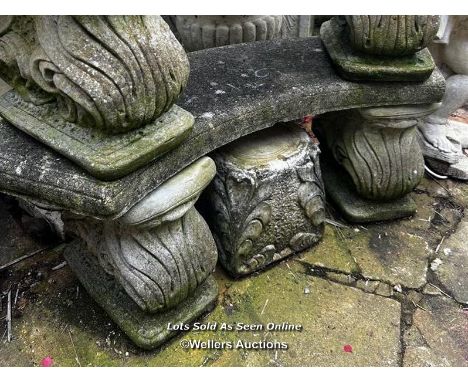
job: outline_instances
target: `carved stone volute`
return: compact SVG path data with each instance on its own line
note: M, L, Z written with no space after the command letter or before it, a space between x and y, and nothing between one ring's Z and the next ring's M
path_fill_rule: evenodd
M16 90L19 83L25 89L32 83L57 100L68 121L112 133L126 132L145 125L153 121L172 106L187 83L189 71L189 64L185 52L161 17L157 16L43 16L27 17L19 16L12 20L4 20L0 27L0 58L1 74Z
M439 16L429 15L355 15L351 16L345 16L350 42L353 49L369 54L387 56L400 56L411 55L424 48L433 40L437 32L439 24Z

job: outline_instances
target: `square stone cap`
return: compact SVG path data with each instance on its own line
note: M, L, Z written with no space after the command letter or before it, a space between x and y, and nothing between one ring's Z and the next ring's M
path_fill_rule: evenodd
M371 108L367 108L359 109L359 113L366 119L396 119L419 118L431 114L440 107L441 103L431 103L433 104L413 105L394 106L390 106Z
M284 160L290 157L296 156L304 151L311 143L311 141L305 130L292 123L282 123L269 128L250 134L239 139L222 148L218 153L223 159L239 169L257 169L265 167L274 167L278 169L282 167L287 167L291 164Z
M167 221L172 221L182 216L187 210L193 206L201 193L208 185L214 177L216 173L216 167L214 161L208 157L202 157L192 164L188 166L172 177L141 200L126 213L121 219L122 222L129 225L158 225L162 220Z
M195 121L192 131L185 141L173 150L132 173L114 181L99 181L63 157L4 121L0 122L0 191L32 200L40 200L77 213L102 218L117 218L164 182L194 161L212 151L245 135L272 126L277 123L337 110L388 105L428 104L440 101L445 90L445 82L439 71L435 70L426 81L409 83L351 82L342 79L335 71L320 39L312 38L274 40L234 45L204 50L189 54L191 71L188 85L178 105L194 115Z

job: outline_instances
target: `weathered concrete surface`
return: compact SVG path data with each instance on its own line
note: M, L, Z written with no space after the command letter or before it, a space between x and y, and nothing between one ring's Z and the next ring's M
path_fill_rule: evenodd
M465 217L460 223L455 233L443 242L438 252L436 262L438 258L441 262L436 266L435 273L437 278L444 287L455 299L461 303L468 304L468 246L466 241L468 237L468 218Z
M404 334L405 353L403 363L404 366L415 366L419 367L432 366L468 366L468 318L467 311L454 301L444 296L427 296L421 301L420 301L413 316L413 324Z
M420 83L354 83L341 79L333 68L319 38L313 37L304 39L289 39L234 45L200 51L189 54L191 70L188 86L177 105L195 115L195 124L191 133L182 144L157 160L116 181L100 182L64 158L7 124L0 122L0 183L4 192L26 195L82 213L109 217L122 213L163 182L200 157L242 136L272 126L277 122L294 120L310 114L315 115L330 111L360 107L437 102L441 99L444 89L444 79L436 69L428 80Z
M421 288L426 282L426 277L427 263L431 252L426 241L422 237L405 231L398 227L394 227L382 225L375 225L365 230L361 230L348 235L345 240L352 255L355 259L361 270L363 276L368 279L384 281L394 285L398 284L410 288Z

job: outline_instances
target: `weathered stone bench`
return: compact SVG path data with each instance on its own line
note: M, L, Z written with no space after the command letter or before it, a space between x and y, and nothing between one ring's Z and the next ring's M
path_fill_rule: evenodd
M170 151L133 172L114 181L98 180L71 161L4 121L0 119L0 190L43 208L62 210L67 224L85 241L78 239L67 250L67 259L91 294L138 345L148 348L157 346L176 333L163 329L169 320L191 321L211 306L216 297L216 286L209 274L214 266L214 243L209 240L209 231L193 207L198 195L214 175L214 167L205 155L241 137L284 121L341 110L392 105L431 104L440 100L444 91L444 80L436 69L426 81L416 83L386 82L347 82L337 75L319 38L268 41L209 49L189 54L191 69L189 83L177 105L193 114L195 121L192 131L182 143ZM175 289L170 275L175 275L180 265L201 268L196 272L187 271L184 281L179 271ZM187 191L178 193L167 206L158 205L158 198L175 189ZM101 266L88 251L99 253L103 260ZM159 256L170 262L170 270L166 269ZM194 254L179 249L185 245L189 246ZM200 261L195 266L192 260L198 256ZM168 239L176 251L166 246ZM189 221L190 227L184 227L183 221ZM193 243L204 243L194 248Z
M205 50L189 54L191 72L188 86L177 104L195 115L195 124L189 137L173 150L153 162L122 178L109 182L99 181L65 158L3 121L0 125L0 184L3 192L44 202L78 213L103 218L113 218L120 215L163 182L200 157L247 134L272 126L277 122L293 120L309 114L315 115L338 110L388 105L428 104L440 101L444 91L444 80L438 70L434 71L428 80L421 83L409 83L350 82L343 80L335 71L318 37L302 39L269 41L235 45Z

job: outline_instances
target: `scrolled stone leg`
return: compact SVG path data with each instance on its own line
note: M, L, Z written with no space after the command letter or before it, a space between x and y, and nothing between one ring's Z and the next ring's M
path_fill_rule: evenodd
M429 15L354 15L350 16L336 16L321 25L320 36L338 72L345 78L352 81L424 81L429 77L435 68L435 64L429 51L426 47L434 38L438 30L439 22L439 16Z
M206 223L194 207L194 203L215 174L215 167L212 160L205 157L180 172L142 200L116 221L102 221L70 215L65 218L67 230L80 237L66 250L65 257L87 290L136 344L144 348L154 348L176 333L167 330L167 323L191 322L214 305L217 295L217 287L211 275L217 260L216 246Z
M324 195L318 159L318 148L312 144L306 133L295 126L278 125L241 139L219 150L214 156L217 167L217 174L212 185L205 193L205 209L219 249L221 263L232 275L239 276L249 274L285 257L308 248L320 240L323 234L324 208Z
M339 168L333 166L328 159L323 165L324 179L328 193L349 220L355 222L365 222L398 218L411 215L415 212L415 205L406 195L419 183L424 173L424 161L416 134L418 119L432 112L438 105L424 105L422 106L408 106L373 108L345 111L327 114L321 117L319 131L324 136L331 155L349 176L350 183L340 173Z
M187 84L189 75L189 60L183 48L160 16L61 16L17 16L0 19L0 75L13 89L0 96L0 115L10 123L68 158L100 180L115 180L130 173L169 151L185 140L191 132L194 122L192 114L174 104Z

